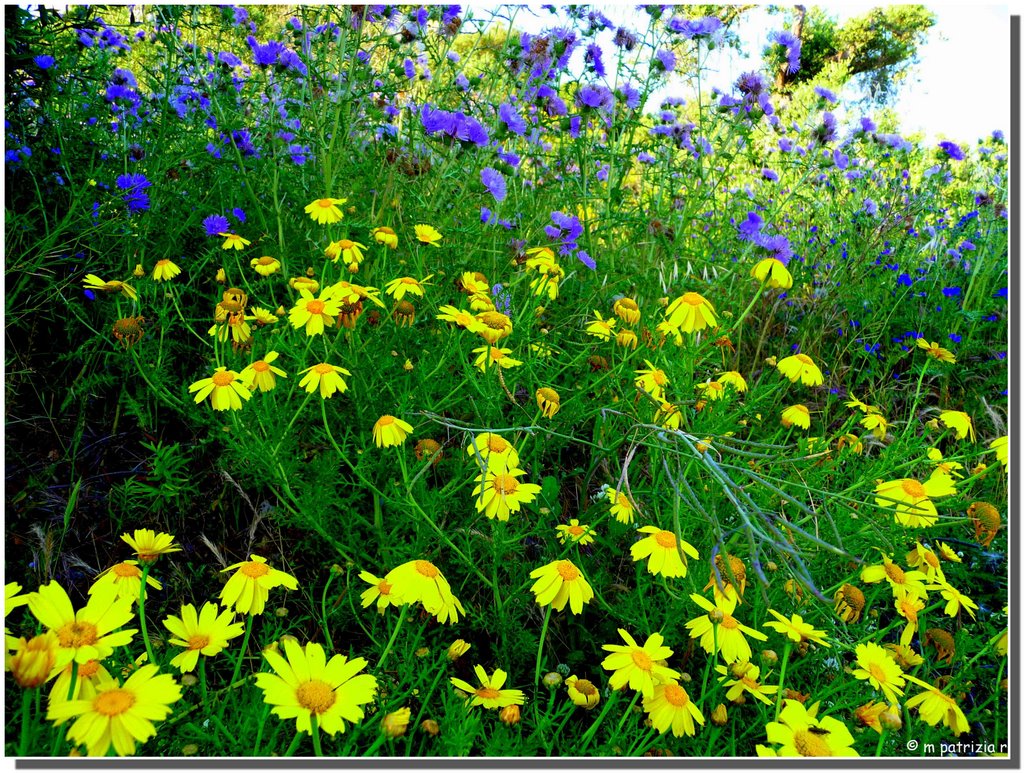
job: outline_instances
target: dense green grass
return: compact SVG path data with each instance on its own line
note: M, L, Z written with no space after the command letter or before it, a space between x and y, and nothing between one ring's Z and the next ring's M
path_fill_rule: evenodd
M433 6L419 27L415 7L360 21L335 8L248 8L258 41L280 40L301 62L247 44L248 22L216 8L165 9L141 21L121 9L71 9L63 19L22 17L8 30L6 255L8 504L6 578L30 593L54 580L80 609L97 573L134 556L119 535L144 528L172 534L180 547L146 570L160 582L122 623L137 632L103 661L117 679L150 659L174 700L138 755L751 756L779 750L782 736L809 750L801 705L816 707L829 750L914 757L958 741L996 753L1007 740L1006 667L1007 540L975 529L980 516L1006 512L1007 475L991 443L1007 435L1006 149L1000 137L956 151L901 138L889 113L866 126L852 105L832 138L825 115L846 74L835 69L767 107L746 75L729 102L702 90L702 59L722 31L675 32L669 15L641 17L633 51L604 42L609 93L583 91L604 82L582 60L595 20L586 13L531 40ZM364 661L375 688L359 701L351 684L329 700L363 704L341 733L305 732L271 714L263 688L288 640ZM297 581L271 589L264 613L233 615L247 630L193 674L180 674L164 618L218 599L236 564L256 554ZM906 625L889 582L868 582L885 556L907 571L916 544L936 552L944 586L931 569L908 645L918 656L884 727L864 728L857 710L885 698L864 672L866 645L898 645ZM666 664L704 720L680 737L651 726L641 691L614 688L603 645L622 645L621 628L643 645L656 632L671 651ZM693 596L714 604L715 555L721 583L743 588L733 616L764 639L745 634L766 697L732 700L716 665L743 674L720 650L736 638L731 617L715 618L708 653L686 624L708 614ZM8 678L7 754L64 755L80 747L46 716L63 702L50 683L24 690ZM441 570L463 611L405 598L381 611L361 600L369 582L415 560ZM522 508L494 519L475 493L484 463L475 438L490 431L517 450ZM238 374L273 351L283 375L226 411L198 390L220 368ZM579 612L538 605L533 571L570 560L594 592ZM684 577L655 574L631 550L650 525L693 546ZM450 681L476 682L477 663L524 694L520 713L472 706ZM934 496L935 516L900 515L875 489L908 479ZM299 383L320 362L343 368L346 388L325 399ZM962 727L906 705L935 688L964 712ZM14 637L43 633L38 596L6 617ZM811 623L826 644L789 641L770 610ZM374 426L383 415L409 423L412 433L388 448L374 442ZM312 298L329 302L322 334L289 320ZM752 276L755 266L775 255L789 265L791 288ZM564 678L592 681L601 699L590 711L572 704ZM864 592L863 613L844 620L833 599L846 583ZM806 384L782 374L795 352L810 358L823 375ZM574 520L592 529L592 544L561 543L556 527ZM305 208L328 196L340 200L337 222L316 223ZM676 311L702 299L714 309L711 326L693 325ZM341 239L364 245L358 266L324 256ZM511 362L475 366L492 329ZM672 91L651 57L671 47L678 63ZM427 282L399 302L384 289L401 276ZM439 319L444 305L482 317L463 326ZM943 412L966 412L973 432L960 439ZM807 408L808 430L779 420L791 405ZM406 732L384 732L385 716L409 708ZM748 388L714 391L725 372L738 372ZM508 195L493 196L485 168L501 174ZM558 393L557 413L537 401L541 388ZM252 264L265 255L281 265L265 277ZM917 342L950 350L956 362L936 358ZM381 226L398 236L395 249L374 238ZM654 90L686 105L646 104ZM434 245L416 237L420 224L441 234ZM471 646L454 661L447 653L457 638ZM315 279L313 296L302 295L294 279ZM125 284L88 289L87 275ZM621 298L635 300L639 321L622 311ZM960 593L978 609L946 607ZM523 130L506 114L513 94ZM617 491L631 518L612 512ZM642 375L656 369L663 396ZM237 251L218 232L247 239ZM441 120L423 106L459 113ZM18 654L14 675L32 672Z

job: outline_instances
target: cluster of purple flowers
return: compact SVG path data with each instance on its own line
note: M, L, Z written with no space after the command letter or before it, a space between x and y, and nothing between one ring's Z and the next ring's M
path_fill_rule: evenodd
M86 48L91 48L95 47L100 50L112 49L116 51L131 52L131 46L128 41L120 32L106 24L102 17L97 17L95 21L98 29L84 29L80 31L78 38L79 43Z
M787 66L787 72L794 73L798 71L800 66L801 44L800 38L788 30L781 30L771 32L768 37L768 41L786 48Z
M559 243L559 253L566 256L574 254L585 265L592 270L596 270L596 264L586 251L579 248L578 239L583 233L583 227L579 220L576 216L558 211L553 211L551 215L552 225L545 226L544 231L549 238Z
M749 211L746 219L737 226L739 239L752 243L772 253L772 257L786 265L793 256L793 252L788 239L782 235L768 235L763 232L764 220L756 211Z
M487 130L478 120L459 111L452 112L435 108L428 104L424 104L420 110L420 122L428 135L439 135L452 141L458 141L464 146L474 145L479 146L486 146L489 142L489 135Z
M138 173L119 175L115 182L118 189L124 191L121 198L126 203L129 214L145 211L150 209L150 200L146 190L151 184L144 174Z

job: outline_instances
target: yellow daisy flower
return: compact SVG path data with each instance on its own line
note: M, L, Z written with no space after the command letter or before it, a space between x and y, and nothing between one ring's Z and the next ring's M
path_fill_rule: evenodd
M343 217L343 213L339 207L347 202L347 199L328 198L319 198L307 205L304 209L305 213L309 215L313 221L319 224L333 224L341 221Z
M792 757L855 757L860 755L853 749L854 739L846 726L840 721L831 717L816 718L816 704L810 710L797 700L785 699L777 721L765 724L768 743L778 744L779 748L767 756ZM759 756L764 747L758 747Z
M194 605L188 604L181 606L181 617L169 616L162 621L164 626L172 635L168 643L185 649L170 661L170 666L177 667L182 673L195 671L200 655L211 657L218 654L228 646L230 639L242 635L245 626L240 622L233 622L234 613L229 609L223 610L215 603L206 602L198 613Z
M1007 469L1009 451L1008 442L1008 436L1006 435L994 440L989 444L988 448L996 453L997 460Z
M226 250L230 249L241 250L251 245L250 241L236 234L222 232L217 234L219 236L224 238L225 240L222 245L222 249Z
M923 484L915 479L906 478L880 483L875 490L877 506L894 512L895 520L902 525L912 528L923 528L935 524L938 519L938 513L930 498L956 494L956 488L952 479L943 472L936 470Z
M342 239L335 242L331 242L325 249L325 256L335 263L340 259L350 268L354 265L358 268L358 264L365 258L362 251L366 249L366 246L348 239Z
M363 591L361 595L361 603L363 608L367 608L375 603L379 614L383 615L385 610L390 606L401 606L404 602L397 596L392 585L383 578L379 578L366 571L360 571L359 578L370 584L370 587Z
M573 614L582 614L584 604L588 604L594 598L594 592L581 571L569 560L559 560L532 571L529 576L537 580L529 590L535 595L537 603L542 607L550 605L555 611L562 611L568 602Z
M794 383L800 381L807 386L817 386L823 384L824 379L821 371L810 357L801 352L778 361L776 367L779 373Z
M808 408L802 404L798 404L785 408L782 412L780 421L783 427L788 428L794 425L805 430L809 429L810 425L810 413Z
M450 679L452 686L473 697L470 706L481 706L486 709L497 709L512 706L522 706L526 700L524 694L521 690L509 689L502 689L507 679L507 672L497 668L492 675L488 676L482 665L474 665L474 671L482 686L477 688L465 681L454 677Z
M520 461L516 449L510 442L500 435L488 432L474 437L466 449L467 454L474 458L481 470L492 470L496 472L504 472L517 468Z
M556 527L556 534L560 544L565 545L567 540L579 545L584 546L593 543L596 532L588 525L581 525L577 519L570 519L569 525L561 524Z
M373 426L373 437L375 445L379 448L402 445L409 434L413 431L413 427L406 422L391 415L382 415Z
M737 598L731 594L716 596L716 604L697 594L691 594L690 598L709 614L693 619L685 624L690 633L691 638L700 638L700 644L708 654L715 654L716 638L718 650L726 661L731 663L737 660L749 661L752 653L744 634L760 641L767 641L767 636L761 632L743 625L732 616L737 604Z
M718 681L728 688L726 698L733 702L743 702L745 695L750 695L766 705L773 705L775 701L767 696L776 694L779 689L779 685L764 685L759 682L761 668L747 661L736 661L729 666L717 665L714 670L723 675Z
M497 311L486 311L477 315L478 326L472 329L492 345L511 334L512 330L512 323L509 317Z
M209 397L214 410L241 410L243 400L248 401L251 397L251 393L240 378L239 374L222 366L216 368L212 377L198 380L191 385L187 391L197 393L193 401L198 404Z
M50 690L48 698L50 705L68 700L69 692L72 700L84 700L89 701L97 695L97 686L102 682L110 681L114 678L98 660L89 660L84 663L78 665L75 681L72 686L71 676L74 669L73 665L69 663L59 673Z
M679 678L679 673L661 663L673 655L673 650L663 645L664 637L659 633L652 634L641 647L628 632L621 628L617 631L627 645L602 645L602 649L611 652L602 662L602 668L613 672L608 685L614 690L619 690L626 686L641 693L644 698L653 698L655 684L674 681Z
M735 371L728 371L718 375L715 380L724 385L733 387L737 393L745 393L748 388L747 382L739 372Z
M870 431L880 440L884 440L887 430L887 421L884 417L877 413L869 413L862 418L859 422L861 426Z
M774 289L788 290L792 288L793 278L786 265L781 261L775 258L767 258L758 262L751 270L751 276L761 283L767 282L767 286Z
M286 373L272 364L279 356L276 351L270 351L263 358L252 363L244 368L239 375L240 378L247 388L253 391L258 388L262 392L271 391L276 385L275 376L286 377Z
M902 670L884 648L872 642L857 644L855 649L856 663L859 667L851 672L854 677L861 680L866 680L876 689L881 691L888 702L893 703L897 702L897 696L903 696L902 688L906 682Z
M624 491L618 491L610 487L606 487L605 494L611 506L610 511L611 515L619 522L625 524L631 524L635 521L636 508L631 500Z
M518 477L526 473L521 469L508 469L500 472L491 467L473 479L478 484L472 493L476 498L476 510L482 512L490 519L497 518L501 521L507 521L510 513L519 512L522 504L532 502L541 490L539 485L519 481Z
M444 237L435 229L431 225L418 224L414 226L415 235L418 241L423 244L431 246L438 247L440 240Z
M269 276L281 269L281 262L272 256L260 256L262 257L251 259L250 264L260 276Z
M599 311L594 310L595 320L589 323L585 329L585 332L604 341L610 340L618 320L612 319L604 319Z
M698 332L706 328L714 328L718 326L715 310L713 305L702 296L693 292L687 292L673 301L666 309L665 313L666 321L670 327L685 333Z
M134 301L138 298L137 293L132 287L125 283L117 280L105 281L92 274L88 274L83 281L83 286L90 289L99 290L112 293L116 292L120 292L128 298Z
M325 363L321 363L299 372L306 375L299 383L300 387L305 388L308 393L312 393L319 389L322 399L329 399L335 392L344 393L348 387L341 375L352 376L351 372L341 367Z
M30 639L22 637L14 640L14 644L7 649L14 650L6 653L5 670L9 670L16 683L23 689L33 689L39 687L56 674L55 667L58 649L58 638L52 631L47 631Z
M970 726L964 713L953 698L943 693L938 689L914 678L914 682L927 689L905 702L908 709L916 708L921 719L933 727L943 724L956 736L970 731Z
M439 623L457 623L460 611L464 616L465 611L461 603L452 593L450 585L439 569L427 560L413 560L405 563L389 572L384 579L393 589L392 593L404 604L420 602L428 613L435 616Z
M118 757L135 754L137 743L143 743L156 734L156 729L152 722L165 719L171 712L171 705L181 699L181 689L170 674L158 674L158 666L147 664L132 672L122 686L109 675L97 678L96 695L88 700L77 699L49 704L47 719L59 725L69 719L76 718L67 733L67 739L77 745L85 745L88 756L103 757L113 745Z
M622 297L617 299L613 305L613 313L620 319L630 325L635 325L639 323L641 318L641 313L638 304L634 299L627 297Z
M112 587L119 597L129 599L133 604L139 600L141 588L142 571L136 561L129 560L117 564L100 573L95 579L88 592L89 596L106 587ZM157 590L162 590L162 585L152 577L147 576L147 585Z
M474 315L466 311L461 311L450 305L444 305L438 310L443 313L436 315L437 319L453 323L471 332L478 333L483 325Z
M647 569L652 574L667 577L686 577L687 571L686 554L695 560L699 558L698 550L684 540L678 540L674 532L660 529L655 526L645 526L637 530L641 533L650 535L632 544L630 551L633 561L637 562L647 558Z
M407 294L423 297L425 293L424 288L433 275L432 274L421 280L410 277L403 277L390 281L385 287L385 293L391 296L398 302Z
M866 583L877 583L884 579L888 582L895 597L910 596L923 599L928 598L924 583L927 579L924 574L916 570L906 571L893 562L888 556L883 556L883 563L879 565L866 566L861 572L861 580Z
M540 387L536 393L536 399L539 409L543 416L550 419L560 410L560 395L553 389L546 387Z
M161 259L156 262L152 276L155 281L168 281L181 273L181 269L169 259Z
M600 692L596 686L590 681L585 679L579 679L574 675L570 675L565 681L566 688L570 699L574 705L590 710L597 706L600 701Z
M486 345L472 350L472 353L478 355L474 362L474 366L479 369L482 373L486 373L489 367L496 366L500 368L507 368L520 366L524 363L509 356L513 350Z
M297 329L305 327L306 336L310 336L322 334L326 326L335 324L335 318L341 311L339 302L331 297L330 288L320 293L319 298L314 299L312 293L305 289L300 290L300 297L289 313L289 322Z
M976 438L973 423L970 416L966 412L947 410L941 412L939 415L940 422L954 431L957 440L968 438L971 443L975 442Z
M942 347L936 342L929 343L926 339L920 338L915 341L919 348L926 350L928 356L943 362L955 363L957 358L948 350Z
M249 561L240 562L223 569L222 573L236 570L223 587L218 597L224 606L246 615L258 615L263 613L271 589L281 586L293 591L299 586L296 578L282 571L272 568L264 558L251 553Z
M812 625L803 621L802 617L794 613L791 618L786 618L773 609L768 609L769 613L775 617L777 621L771 621L764 623L764 627L772 628L792 641L798 643L810 641L825 647L832 646L825 640L826 632L815 630Z
M115 648L126 645L132 638L137 629L118 630L134 617L132 600L119 596L116 588L111 585L103 586L90 595L87 605L76 612L66 591L55 580L28 595L27 603L32 614L43 626L57 635L59 647L55 666L59 669L73 661L82 664L89 660L101 660L112 654Z
M255 674L255 683L264 692L264 702L273 707L272 712L283 720L296 719L296 732L312 734L312 716L316 716L317 728L330 736L346 731L346 722L356 724L366 715L362 707L374 701L378 686L376 677L361 672L367 667L367 661L361 657L349 660L346 656L335 654L328 660L322 645L310 642L303 647L292 638L284 641L284 656L269 649L263 651L263 655L274 671Z
M181 547L173 542L175 538L171 535L163 532L158 533L150 529L136 529L132 535L125 533L120 538L132 548L136 555L143 563L155 561L161 555L181 551Z
M396 249L398 244L398 238L395 231L391 227L382 226L371 229L371 234L376 242L384 245L392 249Z
M674 737L693 736L696 732L695 722L703 727L705 721L703 715L690 698L685 689L674 681L655 685L652 697L643 699L643 708L648 713L652 726L662 735L671 728Z
M663 370L657 368L648 360L644 360L648 369L639 369L635 371L636 375L634 383L637 388L649 394L656 400L660 402L664 400L665 392L664 387L671 382Z

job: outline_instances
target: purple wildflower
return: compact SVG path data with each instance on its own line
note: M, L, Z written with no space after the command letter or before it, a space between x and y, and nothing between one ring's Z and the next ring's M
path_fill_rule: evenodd
M203 226L204 226L208 237L214 237L221 233L229 232L229 221L222 215L215 215L209 216L202 221Z
M939 142L939 148L945 152L950 159L958 161L964 160L965 155L962 149L955 143L947 141Z
M148 210L150 206L149 195L143 191L152 185L142 173L133 173L119 176L115 179L117 187L126 192L121 196L127 205L129 213L135 213Z
M505 179L501 173L490 167L486 167L481 170L480 177L482 183L497 202L502 202L506 197L507 189Z

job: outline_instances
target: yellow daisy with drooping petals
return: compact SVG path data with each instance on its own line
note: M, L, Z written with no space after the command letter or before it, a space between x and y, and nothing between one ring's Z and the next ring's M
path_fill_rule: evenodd
M759 682L761 668L747 661L736 661L728 666L722 665L717 665L714 670L723 675L718 681L728 688L726 698L733 702L744 702L744 695L749 695L767 705L774 705L774 700L768 697L777 693L779 689L779 685L767 685Z
M964 713L960 708L955 699L945 694L941 690L918 679L912 678L915 683L926 688L925 691L909 699L906 703L906 709L916 708L921 719L928 724L934 727L940 724L945 725L956 737L970 730L970 726Z
M707 328L714 328L718 326L715 308L707 299L695 292L687 292L670 303L665 312L666 321L671 328L686 333L698 332Z
M606 341L610 339L614 333L614 329L617 323L617 319L604 319L599 311L594 310L595 320L590 322L585 328L585 332L602 340Z
M1008 442L1008 434L994 440L989 444L988 448L995 452L998 461L1003 465L1004 469L1007 469L1009 451Z
M942 347L936 342L929 343L926 339L920 338L916 340L917 346L927 352L928 356L943 362L955 363L956 359L953 353Z
M881 691L888 702L893 703L897 702L897 697L903 695L902 687L906 684L903 671L884 648L872 642L857 644L855 651L857 669L853 670L852 674L855 678L868 681L872 687Z
M152 277L155 281L168 281L181 274L181 269L169 259L160 259L155 264Z
M222 573L236 570L226 583L218 597L225 607L232 608L240 614L258 615L263 613L271 589L282 586L289 590L297 590L298 580L289 574L271 567L265 558L251 553L249 561L240 562L223 569Z
M398 238L396 233L392 228L385 226L380 226L371 229L371 235L377 243L382 244L391 249L396 249L398 245Z
M461 603L452 593L450 584L437 566L427 560L413 560L405 563L387 573L384 579L392 588L392 594L404 604L421 603L428 613L435 616L439 623L458 623L459 613L466 614Z
M807 386L817 386L823 384L824 380L823 374L812 358L802 353L798 353L778 361L776 367L779 373L794 383L798 381Z
M142 572L137 561L128 560L114 565L100 573L95 579L88 592L91 596L98 590L109 586L114 588L118 596L129 599L133 604L139 600L142 581ZM147 585L156 590L162 590L162 585L151 576L146 576Z
M519 459L516 449L510 442L500 435L488 432L474 437L466 449L468 455L474 458L481 470L492 470L496 472L505 472L518 467Z
M440 314L436 315L436 319L453 323L464 329L470 330L470 332L479 333L482 323L470 312L457 309L450 305L444 305L439 308Z
M880 440L884 440L887 432L888 421L883 416L877 413L869 413L862 418L859 422L861 426L870 431Z
M144 563L154 561L160 556L168 553L181 551L181 547L174 543L174 537L169 534L148 529L136 529L132 535L126 533L121 535L121 540L128 544L134 551L139 560Z
M382 415L373 426L373 437L375 445L379 448L402 445L413 430L412 426L406 422L391 415Z
M537 603L542 607L550 605L555 611L562 611L568 602L573 614L582 614L584 604L588 604L594 598L594 592L581 571L569 560L559 560L534 570L529 575L536 580L530 590L535 595Z
M397 596L391 583L366 571L360 571L359 578L371 585L361 593L361 604L365 609L375 603L379 614L383 615L385 610L390 606L401 606L404 602Z
M783 409L780 420L783 427L788 428L795 426L807 430L810 426L810 411L804 404L797 404Z
M507 521L510 513L518 512L523 504L532 502L541 490L539 485L518 481L519 477L526 473L518 468L500 471L490 467L474 479L478 484L472 493L476 498L476 510L482 512L490 519L496 518L501 521Z
M578 519L570 519L569 525L561 524L555 527L557 538L562 545L565 545L567 541L583 546L593 543L596 532L588 525L583 525L579 523Z
M788 619L773 609L768 609L769 613L775 617L777 621L771 621L764 623L764 627L771 628L797 644L810 641L825 647L831 646L825 639L826 635L824 631L815 630L811 624L804 622L802 617L798 614L794 614Z
M699 559L698 550L684 540L678 539L674 532L661 529L655 526L645 526L638 529L640 533L650 535L637 541L631 546L630 551L633 561L637 562L647 558L647 569L652 574L667 577L685 577L687 573L686 555L694 559Z
M663 370L657 368L648 360L643 360L648 367L645 369L639 369L635 371L634 383L637 388L649 394L656 400L660 402L664 401L665 391L664 387L671 382Z
M219 236L224 238L225 240L222 245L222 249L227 250L229 249L242 250L246 247L251 245L250 241L237 234L222 232L217 234Z
M943 610L945 614L951 617L956 617L965 609L972 619L976 619L975 611L979 608L974 601L947 582L943 581L936 585L928 586L928 590L938 590L947 603Z
M67 733L67 740L86 747L88 756L103 757L113 747L118 756L134 755L138 743L143 743L157 733L153 720L164 720L171 712L171 705L181 698L181 688L170 674L159 674L157 666L146 664L133 671L122 686L110 676L97 678L95 695L89 700L80 699L50 703L46 718L59 725L69 719L76 718Z
M251 267L260 275L265 277L273 274L281 269L281 262L272 256L260 256L262 257L252 259L250 262Z
M497 668L492 675L488 676L482 665L474 665L474 671L481 684L481 687L474 687L466 681L454 677L450 679L452 685L472 697L471 706L481 706L486 709L496 709L523 705L525 701L525 695L521 690L502 688L507 680L507 672Z
M788 290L793 286L793 278L786 265L781 261L775 258L766 258L755 264L751 271L751 276L761 283L767 283L768 288Z
M311 219L318 224L333 224L339 222L343 219L343 214L339 206L346 203L348 199L342 199L326 197L315 200L304 208L305 213L310 215Z
M921 572L914 570L906 571L896 564L887 556L883 556L883 564L864 567L861 572L861 580L866 583L876 583L885 580L891 587L894 597L910 596L927 600L927 591L924 584L927 580L926 576Z
M728 371L718 375L715 380L725 386L732 386L737 393L745 393L748 388L747 382L741 374L737 371Z
M242 622L233 622L234 614L230 609L222 610L216 603L206 602L198 613L193 604L182 605L180 618L172 615L163 620L164 626L172 635L168 643L185 649L170 661L170 665L178 668L182 673L194 671L201 655L210 657L218 654L228 646L231 639L243 634L244 626Z
M49 705L69 700L69 693L71 700L91 700L97 694L97 686L103 682L112 681L113 677L107 669L97 660L90 660L78 665L74 683L70 680L75 666L69 663L60 671L50 690L48 698Z
M685 623L691 638L700 639L699 643L708 654L715 654L716 638L718 650L726 662L749 661L753 653L744 635L762 641L767 641L767 635L740 623L733 615L737 602L737 596L728 593L723 595L716 595L715 603L697 594L690 594L691 600L709 613Z
M257 388L262 392L271 391L276 385L276 375L285 378L287 374L282 370L271 364L279 357L278 352L270 351L263 358L252 363L244 368L239 375L245 386L254 392Z
M960 411L946 410L939 413L939 421L947 427L954 431L956 439L959 440L966 438L973 443L976 439L975 431L971 417L967 413Z
M619 690L628 685L630 689L640 692L644 698L654 698L654 685L677 680L680 674L661 663L673 655L673 650L664 645L664 637L659 633L653 633L641 647L626 630L619 628L618 633L626 643L625 645L602 645L602 649L611 652L602 662L602 668L613 672L608 683L612 690Z
M364 255L362 251L366 249L366 245L347 239L341 239L335 242L331 242L324 251L326 257L336 263L340 258L351 270L354 265L357 269L359 264L364 259Z
M924 609L925 600L912 596L901 596L894 599L894 605L897 613L908 622L901 633L900 644L905 647L910 646L914 636L918 630L918 613Z
M299 386L303 388L309 393L313 393L319 389L322 399L330 399L336 392L343 393L348 389L347 383L341 376L351 376L351 372L341 367L325 363L321 363L303 370L300 374L307 374L299 381Z
M55 580L28 595L27 603L32 614L43 626L57 635L59 646L55 667L62 668L73 661L81 664L91 660L101 660L112 654L115 648L126 645L136 633L136 629L117 630L134 618L132 599L120 597L116 588L111 585L106 585L96 590L89 598L87 605L76 612L66 591Z
M939 557L935 552L918 541L913 549L906 554L906 562L912 568L922 572L930 582L941 582L946 581Z
M879 507L892 511L897 522L910 528L924 528L935 524L938 519L938 512L931 498L951 495L957 493L954 481L945 473L936 469L924 484L910 477L881 483L875 489L875 502Z
M486 345L472 350L472 353L478 355L474 362L474 366L479 369L482 373L486 373L489 369L493 370L495 366L499 368L508 368L521 366L523 362L510 357L512 349L501 348L494 346Z
M241 410L243 400L248 401L251 397L251 393L241 379L239 373L222 366L216 368L212 376L193 383L188 389L189 393L196 392L194 403L199 404L209 397L214 410Z
M643 699L643 708L648 713L652 726L662 735L670 729L675 737L692 736L696 733L695 723L703 726L705 722L704 717L684 688L676 682L672 681L655 685L652 697Z
M580 679L574 675L571 675L565 679L565 683L569 697L573 704L587 710L593 709L600 701L600 691L591 681L584 679Z
M116 280L105 281L93 274L87 274L83 281L83 286L90 289L99 290L111 293L120 292L126 297L134 301L138 298L137 293L132 287L124 282Z
M472 329L491 345L495 344L500 340L510 335L513 328L511 319L503 313L495 311L483 311L475 317L479 325Z
M364 718L365 712L362 707L374 700L378 685L375 677L362 672L368 664L364 658L349 659L343 655L335 654L328 660L322 645L310 642L303 647L295 640L290 638L284 641L284 656L269 649L263 651L263 655L274 671L255 674L255 683L264 692L264 702L273 707L272 712L284 720L296 719L296 732L312 734L312 716L316 717L317 728L330 736L346 731L346 722L354 725Z
M425 293L424 288L433 275L433 273L421 280L406 276L390 281L385 286L385 293L391 296L398 302L407 294L423 297Z
M610 487L606 487L605 494L608 501L611 505L610 512L613 517L620 523L629 524L633 523L635 519L636 509L631 499L626 495L625 491L618 491Z

